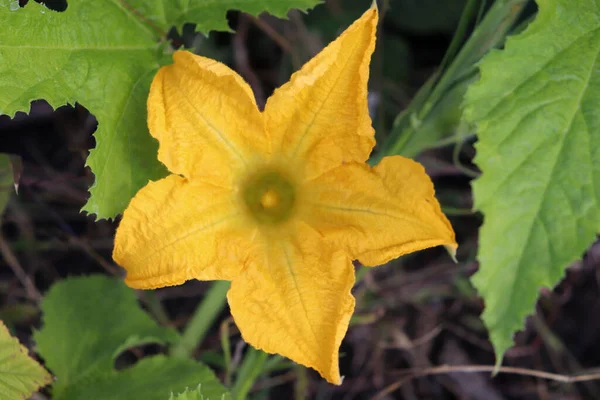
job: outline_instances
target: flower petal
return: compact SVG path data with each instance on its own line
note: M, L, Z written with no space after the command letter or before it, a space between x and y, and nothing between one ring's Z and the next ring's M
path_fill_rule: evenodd
M148 123L150 132L160 143L158 158L174 173L182 175L192 180L199 179L225 186L231 184L236 168L242 168L262 153L269 153L269 141L265 132L263 118L256 105L251 89L240 76L223 64L185 51L177 51L173 56L175 63L160 69L152 82L148 103Z
M265 239L262 257L258 257L233 281L228 295L228 299L233 317L245 340L252 345L269 353L277 353L316 370L331 383L341 384L338 362L338 352L341 341L345 334L354 308L354 299L350 293L354 280L354 269L349 258L343 251L335 249L321 239L316 232L300 222L287 237Z
M367 104L367 84L369 73L369 62L375 46L375 35L378 18L377 8L371 8L335 40L291 77L290 81L277 89L268 100L264 111L266 120L267 129L272 139L274 153L280 153L286 163L296 163L307 179L313 178L330 169L336 167L344 162L363 162L367 160L375 143L373 130Z
M399 156L385 157L374 169L362 164L348 164L333 170L310 182L304 184L310 204L301 217L328 239L345 249L352 258L360 260L364 265L372 266L379 265L405 254L419 250L440 245L444 245L451 249L456 249L455 234L449 222L442 212L434 192L433 184L421 165L409 159Z
M125 211L116 233L113 257L116 262L127 270L125 281L130 287L147 289L180 284L189 279L214 280L230 280L237 276L243 265L246 254L251 248L251 229L241 225L231 192L227 189L203 183L191 183L175 174L156 182L151 182L137 193Z

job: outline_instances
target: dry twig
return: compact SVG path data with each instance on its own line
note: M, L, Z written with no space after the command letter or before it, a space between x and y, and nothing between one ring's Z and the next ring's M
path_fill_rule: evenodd
M2 235L0 235L0 252L8 265L13 271L15 275L24 287L29 298L37 303L41 300L41 295L35 286L33 282L29 277L20 264L16 256Z
M596 380L600 380L600 372L595 372L572 375L564 375L529 369L525 368L511 367L497 367L490 365L461 365L457 366L447 365L442 365L437 367L425 368L413 368L395 371L401 375L405 375L403 378L388 386L370 399L373 400L381 400L387 395L393 392L409 381L419 377L452 373L466 373L489 372L496 373L513 374L549 380L564 383L572 383Z

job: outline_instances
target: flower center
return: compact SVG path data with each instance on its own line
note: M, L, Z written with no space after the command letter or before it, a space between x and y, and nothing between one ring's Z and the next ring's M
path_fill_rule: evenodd
M261 200L261 204L264 210L265 209L271 209L277 207L277 206L280 202L280 198L277 192L272 189L269 189L262 195Z
M285 221L291 216L294 206L295 195L293 186L288 178L276 171L269 171L256 174L249 179L243 187L243 199L246 207L252 216L257 222L267 224L277 224Z

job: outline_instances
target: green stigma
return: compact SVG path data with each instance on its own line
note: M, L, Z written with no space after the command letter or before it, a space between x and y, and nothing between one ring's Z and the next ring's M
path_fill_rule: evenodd
M257 174L247 181L243 189L243 196L244 202L251 215L257 222L265 224L277 224L285 221L291 216L294 206L295 195L293 186L289 180L278 172L274 171L269 171Z

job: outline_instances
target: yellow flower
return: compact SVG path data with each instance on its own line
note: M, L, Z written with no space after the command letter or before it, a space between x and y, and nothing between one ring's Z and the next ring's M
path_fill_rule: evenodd
M356 303L350 292L355 280L353 258L368 266L379 265L409 252L440 245L456 249L454 233L435 198L432 182L418 163L400 156L386 157L374 169L365 164L374 145L374 134L367 108L367 86L370 58L374 49L378 12L373 6L269 98L263 113L257 108L252 91L240 76L221 63L180 50L174 54L174 64L161 69L152 82L148 103L150 133L160 142L158 157L173 174L141 189L126 208L115 238L114 259L128 271L125 281L130 287L147 289L180 284L189 279L233 281L227 296L231 311L244 339L258 349L282 355L317 370L328 381L339 385L338 350Z

